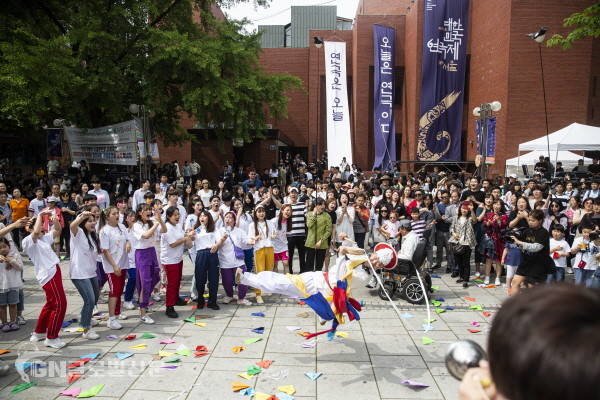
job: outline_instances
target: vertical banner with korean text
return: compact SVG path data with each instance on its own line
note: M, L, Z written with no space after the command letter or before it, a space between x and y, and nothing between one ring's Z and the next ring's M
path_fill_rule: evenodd
M339 165L344 156L348 164L352 164L352 149L350 125L350 115L348 103L346 68L346 42L331 42L325 41L325 54L326 96L326 109L324 113L327 119L327 143L328 161L330 166L334 166Z
M462 112L464 96L469 0L424 0L424 7L421 102L417 154L417 159L421 161L459 161L461 157Z
M484 155L486 164L495 164L496 142L496 117L491 117L486 119L487 123L487 131L483 133L483 121L485 120L480 119L476 120L476 132L478 153ZM486 134L486 138L484 138L483 134Z
M375 155L374 160L373 169L380 167L384 170L389 166L390 162L396 160L395 126L393 105L395 93L395 43L396 29L379 25L374 25L374 105L373 110Z

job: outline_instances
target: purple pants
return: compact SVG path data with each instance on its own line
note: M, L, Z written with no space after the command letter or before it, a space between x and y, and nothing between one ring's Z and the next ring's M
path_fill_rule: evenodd
M221 268L222 283L227 296L232 298L234 293L233 289L235 278L236 268ZM247 291L247 285L238 284L238 299L242 300L245 298ZM243 272L247 272L245 264L238 266Z
M137 249L135 252L135 259L137 276L136 279L136 287L139 295L138 304L140 308L148 308L149 299L153 289L160 280L160 269L155 249L154 247L143 249Z

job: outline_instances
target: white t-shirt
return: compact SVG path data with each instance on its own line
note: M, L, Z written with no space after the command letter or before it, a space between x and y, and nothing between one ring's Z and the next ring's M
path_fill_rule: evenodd
M184 230L186 231L190 229L194 229L194 227L198 219L198 216L194 213L190 214L188 214L185 219L184 226Z
M218 236L218 229L213 232L207 232L203 224L199 226L196 231L195 240L194 244L197 251L199 251L212 248L222 236Z
M178 204L177 206L179 213L180 217L178 225L182 228L184 227L185 221L187 216L187 212L183 206ZM172 206L169 203L165 204L164 208L165 214L167 210L167 209ZM166 224L168 225L167 221L166 220L166 214L164 216Z
M213 218L215 226L215 230L216 229L223 227L223 221L219 212L219 211L216 212L211 209L208 209L209 212Z
M34 242L31 235L27 236L22 243L23 250L27 253L34 265L35 276L41 286L43 286L52 279L56 272L56 265L60 262L52 247L54 240L53 230L44 235L38 238L36 242Z
M169 245L183 238L185 234L183 228L179 225L173 225L170 223L166 223L167 227L167 232L161 235L160 244L161 242L160 260L163 265L176 264L183 260L183 254L185 246L185 243L175 247Z
M230 230L228 239L224 241L218 252L219 263L221 268L226 269L236 268L244 265L244 259L236 259L233 244L241 248L240 244L247 243L249 239L246 233L241 228L235 228ZM218 238L222 237L226 232L226 228L220 228L217 233Z
M549 243L550 250L557 247L562 247L563 248L556 251L559 253L569 253L570 247L567 241L563 239L559 241L551 237ZM558 268L567 268L567 257L562 257L554 259L555 266ZM552 257L552 254L549 255Z
M154 247L159 243L159 227L157 227L153 234L150 238L146 239L141 236L152 227L153 222L143 225L140 221L133 223L132 231L133 235L132 235L135 239L132 245L134 249L145 249L149 248Z
M210 188L207 193L202 189L200 189L197 193L200 197L203 203L205 208L211 207L210 206L210 199L213 195L213 192Z
M279 216L269 220L270 226L271 231L272 229L273 235L272 241L273 245L275 254L285 252L283 251L288 251L287 228L287 223L283 221L281 225L283 229L277 229Z
M593 242L585 239L582 236L575 239L573 243L572 248L578 248L581 243L587 244L587 250L583 252L578 251L575 256L574 262L572 265L573 269L578 268L579 263L583 260L586 264L583 269L588 270L596 270L598 264L595 257L600 251L600 246L596 246Z
M41 211L46 207L46 203L45 200L39 200L35 198L31 200L29 207L29 211L33 211L34 217L37 217L40 211Z
M258 222L258 233L260 237L254 244L254 250L256 251L262 248L269 247L273 247L272 239L273 229L268 222ZM248 228L248 237L253 239L256 235L255 224L253 221Z
M244 213L239 217L238 222L239 220L238 228L242 230L247 233L248 232L248 228L252 222L253 220L251 215L247 213ZM238 246L245 250L252 249L253 247L252 245L248 245L247 242L245 242Z
M126 251L126 245L128 237L127 227L119 223L116 227L106 225L101 229L99 234L100 246L102 250L108 250L115 264L121 269L128 269L129 267L128 255ZM105 273L113 273L114 271L112 266L102 253L102 260L103 268Z
M14 258L11 264L20 266L20 270L14 269L16 268L7 269L8 262L0 262L0 293L12 290L17 290L23 288L23 282L21 275L23 264L21 257L16 247L11 240L10 242L9 240L10 246L7 256Z
M71 257L69 271L70 279L88 279L97 276L96 271L96 265L98 254L98 250L92 239L88 244L88 239L82 229L78 227L77 235L71 235L70 245ZM90 248L90 243L92 244L92 248Z
M137 210L137 206L140 204L144 203L144 197L145 193L149 192L149 190L144 190L140 188L135 191L133 195L132 204L132 208L135 212Z

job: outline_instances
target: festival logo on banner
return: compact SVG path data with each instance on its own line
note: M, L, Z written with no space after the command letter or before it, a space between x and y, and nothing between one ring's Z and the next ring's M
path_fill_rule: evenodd
M459 161L461 157L461 141L463 96L465 79L467 35L469 0L425 0L422 70L421 113L418 138L417 159L421 161Z
M344 156L348 164L352 164L352 150L350 124L350 113L348 103L348 99L346 69L346 42L331 42L325 41L325 60L326 88L326 108L325 113L327 120L327 148L329 164L338 166Z
M375 156L373 169L380 167L385 169L389 166L390 162L396 160L396 149L394 115L393 105L395 93L395 41L396 29L378 25L374 25L374 108L373 108Z

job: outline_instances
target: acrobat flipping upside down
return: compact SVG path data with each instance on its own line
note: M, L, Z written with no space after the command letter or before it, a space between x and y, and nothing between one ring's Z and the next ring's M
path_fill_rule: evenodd
M326 272L319 271L302 273L298 275L288 274L284 275L276 272L264 271L257 274L245 272L238 268L236 272L236 283L251 286L267 293L275 293L287 296L299 298L312 308L320 318L323 325L327 321L332 321L332 329L308 335L306 339L326 333L330 339L334 336L338 325L345 323L346 315L350 321L361 319L358 313L361 309L360 303L351 297L353 269L369 260L376 270L377 269L394 265L398 259L396 253L390 245L381 242L375 248L375 252L368 257L363 249L344 245L339 248L339 255L334 265ZM340 239L345 240L342 233Z

